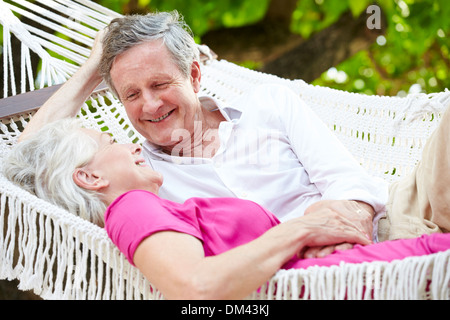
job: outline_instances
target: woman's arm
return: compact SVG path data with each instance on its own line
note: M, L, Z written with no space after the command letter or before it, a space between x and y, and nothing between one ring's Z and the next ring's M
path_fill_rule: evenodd
M100 61L102 49L101 43L104 33L103 29L97 35L89 58L72 77L45 102L31 119L25 128L23 132L19 137L19 142L25 139L31 134L37 131L46 124L64 118L76 116L83 104L96 87L99 85L102 79L98 71L98 66Z
M283 223L269 230L260 237L248 243L216 256L205 257L201 241L189 235L177 232L167 231L155 233L142 241L135 252L133 261L150 282L156 286L167 299L238 299L245 298L268 280L283 264L309 246L320 246L345 241L362 244L370 244L369 238L361 237L361 233L351 221L324 210L323 213L299 218Z

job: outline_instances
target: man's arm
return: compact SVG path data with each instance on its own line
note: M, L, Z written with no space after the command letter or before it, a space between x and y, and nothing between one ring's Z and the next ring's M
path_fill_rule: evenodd
M76 116L83 104L96 87L99 85L102 79L98 71L98 67L102 51L101 42L104 32L103 30L98 33L96 38L89 58L72 77L53 94L40 108L32 118L25 128L23 132L19 137L19 142L25 139L30 135L42 128L46 124L61 119Z
M278 98L279 119L284 126L293 150L309 176L310 182L314 184L324 200L317 202L305 210L305 214L313 214L324 209L334 212L354 222L372 240L374 212L379 212L384 206L387 196L387 190L380 185L379 180L372 177L367 173L337 137L303 100L290 90L286 90L283 96ZM337 242L334 246L323 248L313 248L306 251L305 257L323 256L337 249L347 249L352 247L351 243L342 244Z

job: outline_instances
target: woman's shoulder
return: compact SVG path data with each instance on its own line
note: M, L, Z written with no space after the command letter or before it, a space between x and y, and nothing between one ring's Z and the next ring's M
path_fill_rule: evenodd
M105 220L108 220L113 213L116 214L120 213L125 214L132 212L147 211L149 207L156 208L161 206L161 201L163 200L153 193L145 190L131 190L117 197L107 208L105 215Z
M135 190L131 190L125 193L124 193L118 197L111 203L109 207L114 207L124 205L131 205L135 204L137 205L143 201L159 202L163 199L160 198L155 194L151 192L144 190L137 189Z

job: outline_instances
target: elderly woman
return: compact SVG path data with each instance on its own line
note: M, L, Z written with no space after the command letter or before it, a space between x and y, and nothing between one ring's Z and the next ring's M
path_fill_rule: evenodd
M450 245L450 234L440 234L414 239L384 242L368 246L359 246L370 244L369 237L363 237L354 223L327 210L293 219L281 224L275 216L254 202L233 198L192 198L181 204L162 199L157 196L164 177L145 164L141 156L141 146L134 144L116 144L110 135L81 127L79 121L74 119L65 119L50 123L15 146L4 162L4 174L12 181L40 197L105 228L112 240L132 264L137 266L149 280L168 298L210 299L243 298L258 288L280 268L300 268L312 265L326 265L337 264L341 261L355 262L398 259L411 255L421 255L448 249ZM343 241L360 244L349 250L334 253L323 259L299 259L304 250L310 246L332 245Z

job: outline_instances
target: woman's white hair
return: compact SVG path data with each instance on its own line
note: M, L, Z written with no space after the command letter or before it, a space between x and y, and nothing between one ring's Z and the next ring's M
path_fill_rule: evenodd
M104 213L107 206L101 201L98 192L84 189L78 186L73 179L74 170L85 165L91 160L98 149L98 145L95 140L81 130L80 120L71 118L56 121L47 125L27 139L17 144L11 151L4 160L3 168L4 174L11 181L40 198L63 208L70 212L75 214L102 227L104 226Z

